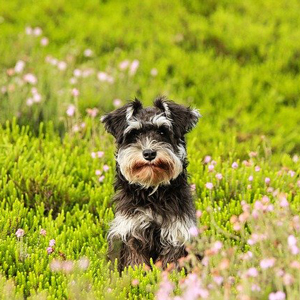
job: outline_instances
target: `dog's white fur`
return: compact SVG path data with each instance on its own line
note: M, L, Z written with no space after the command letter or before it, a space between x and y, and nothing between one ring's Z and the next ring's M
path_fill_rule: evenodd
M182 164L180 159L182 154L183 153L179 153L179 158L171 149L170 150L166 144L157 142L157 141L147 138L143 140L126 148L119 149L116 160L120 167L121 172L130 184L134 183L142 186L145 188L153 187L157 187L161 184L170 184L170 180L175 179L182 171ZM155 159L151 162L155 164L155 161L160 159L168 162L173 165L173 170L172 177L166 178L162 181L158 183L158 185L152 183L151 180L142 182L137 179L132 172L133 166L138 163L147 163L144 158L142 152L147 149L151 149L157 151L157 155Z
M111 223L108 238L120 238L126 243L128 237L132 236L138 239L142 232L152 225L150 224L154 222L161 226L161 243L166 246L170 245L178 247L184 245L191 237L189 229L195 225L191 219L187 217L183 220L178 218L173 218L172 222L167 222L167 225L164 224L162 216L158 214L154 214L152 210L148 209L139 209L131 216L126 216L117 212L115 218Z

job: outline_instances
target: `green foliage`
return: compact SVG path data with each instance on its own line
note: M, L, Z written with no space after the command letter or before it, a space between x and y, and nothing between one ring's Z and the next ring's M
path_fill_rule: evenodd
M40 1L0 0L0 124L0 256L0 291L5 291L0 299L28 298L33 299L153 299L161 271L155 267L149 272L140 267L118 276L114 263L106 260L107 247L106 234L113 212L110 200L113 194L114 162L114 147L112 138L105 133L98 117L116 106L113 99L121 99L122 103L136 96L149 106L157 95L162 94L178 102L199 108L203 116L195 130L188 135L188 150L190 182L197 187L194 193L196 209L203 211L200 222L205 228L204 235L238 247L238 251L247 250L247 245L234 237L239 236L230 222L231 216L241 214L241 200L250 204L266 195L271 197L277 190L285 194L294 210L300 205L299 180L300 166L296 155L300 149L300 137L296 129L300 123L299 106L299 72L300 34L299 1L250 1L207 0L141 1L100 1L96 0L78 1L46 0ZM203 158L209 154L216 163L214 170L209 171ZM40 27L43 33L37 36L25 33L25 27ZM85 257L91 262L85 270L78 268L80 260ZM13 69L19 60L26 62L23 70L18 73ZM33 74L38 81L33 84L26 82L24 75ZM53 253L47 254L50 239L56 240ZM112 80L99 80L99 71L111 76ZM134 60L139 62L138 68L131 75L130 68ZM171 279L176 283L184 275L174 272ZM86 109L98 108L97 117L92 117ZM61 269L56 271L50 268L52 261L59 263ZM41 97L40 101L28 102L37 92ZM19 228L24 229L24 236L18 238L15 234ZM73 263L73 271L69 272L63 262ZM69 105L74 105L74 114L66 115ZM50 39L47 46L40 45L43 37ZM105 155L96 159L97 151L103 151ZM233 161L238 163L238 169L231 168ZM129 68L119 67L128 60ZM92 49L92 55L85 55L86 49ZM207 182L214 184L211 190L206 187ZM46 229L46 237L39 233L41 229ZM216 179L216 173L222 174L223 179ZM78 89L79 95L74 95L74 89ZM265 183L265 178L270 178L270 183Z

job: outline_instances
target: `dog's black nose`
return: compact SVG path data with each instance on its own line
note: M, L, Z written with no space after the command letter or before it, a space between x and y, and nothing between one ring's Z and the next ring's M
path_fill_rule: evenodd
M154 159L156 156L157 152L150 149L147 149L143 151L143 156L146 160L150 161Z

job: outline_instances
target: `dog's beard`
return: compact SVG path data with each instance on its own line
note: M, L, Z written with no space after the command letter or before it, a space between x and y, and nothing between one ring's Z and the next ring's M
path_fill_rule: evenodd
M182 164L180 160L169 147L167 144L147 141L144 145L140 142L119 150L117 158L117 161L120 167L121 172L128 182L138 184L145 188L153 187L156 188L160 185L165 185L170 184L170 180L175 179L182 171ZM151 149L157 151L157 155L155 159L150 162L144 159L142 154L143 150L148 149L151 143Z

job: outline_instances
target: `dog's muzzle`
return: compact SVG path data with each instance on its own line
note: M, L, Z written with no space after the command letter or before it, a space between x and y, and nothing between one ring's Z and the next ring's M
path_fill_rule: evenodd
M145 188L156 187L162 184L170 184L170 180L175 179L182 171L183 167L180 158L171 150L169 145L161 143L152 143L151 148L138 143L129 146L118 151L117 159L121 172L128 182L138 184Z

